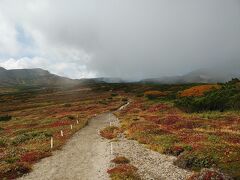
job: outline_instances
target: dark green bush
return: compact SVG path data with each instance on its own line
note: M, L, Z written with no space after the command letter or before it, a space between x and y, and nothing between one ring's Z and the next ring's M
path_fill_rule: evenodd
M175 102L176 105L184 110L191 112L209 111L216 110L223 111L229 109L240 109L240 92L237 86L237 84L235 84L230 81L222 86L222 88L206 93L204 96L200 97L185 97L177 99Z
M43 139L48 138L52 136L51 133L43 132L30 132L28 133L24 133L15 137L12 141L13 146L14 145L17 145L33 139Z
M62 106L66 107L71 107L71 104L69 103L67 103Z
M123 103L124 102L127 102L129 100L126 98L122 98Z
M71 120L74 120L76 117L72 115L67 115L67 118Z
M195 153L187 152L188 153L184 153L177 157L179 158L173 163L176 165L182 168L186 168L189 169L198 170L202 168L208 168L212 166L215 162L213 158L207 155Z
M0 138L0 147L2 147L6 146L7 142L7 139L3 138Z
M0 121L8 121L12 119L12 116L8 115L1 115L0 117Z

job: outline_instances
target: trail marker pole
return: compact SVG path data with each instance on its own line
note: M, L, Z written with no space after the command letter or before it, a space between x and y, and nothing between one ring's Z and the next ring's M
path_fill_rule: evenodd
M61 129L61 136L63 136L63 131Z
M111 127L112 125L112 123L110 119L110 115L109 113L108 117L110 124Z
M113 153L113 145L111 141L110 148L110 152L112 156Z
M51 147L52 150L53 146L53 137L51 137L51 143L50 141Z
M70 125L70 128L73 129L73 127L74 126Z

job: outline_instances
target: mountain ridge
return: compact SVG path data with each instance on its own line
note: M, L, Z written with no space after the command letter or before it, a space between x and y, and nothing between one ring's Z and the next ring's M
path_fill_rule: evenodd
M79 83L78 80L74 80L69 78L63 77L53 74L52 74L48 71L40 68L28 69L15 69L7 70L3 68L0 67L0 85L3 86L25 85L47 85L45 86L52 85L74 85Z
M102 77L96 78L72 79L65 77L60 76L53 74L46 70L40 68L26 69L12 69L8 70L0 67L0 86L4 86L27 85L47 85L45 86L51 85L56 86L71 85L77 85L81 83L126 83L130 81L124 81L123 79L119 78ZM198 83L221 83L226 82L234 78L240 78L240 73L236 72L234 73L230 73L226 72L224 73L220 71L209 69L199 69L194 71L193 71L184 75L178 76L168 76L157 78L151 78L145 79L138 81L134 81L132 82L146 83L169 84L177 84Z

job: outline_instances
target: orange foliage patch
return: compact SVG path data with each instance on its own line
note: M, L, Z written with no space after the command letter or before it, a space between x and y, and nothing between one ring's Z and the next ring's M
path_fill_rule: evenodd
M188 97L195 96L193 97L203 96L204 94L205 93L215 89L219 89L222 87L219 85L214 84L216 85L203 85L195 86L185 90L180 93L180 97Z

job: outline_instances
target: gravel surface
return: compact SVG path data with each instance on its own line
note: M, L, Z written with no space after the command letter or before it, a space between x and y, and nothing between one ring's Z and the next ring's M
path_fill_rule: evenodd
M130 160L131 164L138 168L138 172L141 178L144 179L153 179L160 180L164 179L173 180L183 180L187 178L187 177L191 175L191 172L189 172L183 169L181 169L173 165L173 161L177 158L176 157L164 155L158 153L145 148L144 146L134 141L123 139L122 139L118 142L114 142L113 145L114 155L119 156L124 156Z
M33 171L19 179L26 180L71 180L102 180L109 179L108 174L106 173L109 166L110 161L112 157L110 153L110 144L108 140L104 139L98 134L99 130L103 128L108 125L110 120L113 115L108 113L97 116L90 120L89 124L74 135L61 150L53 152L53 156L45 158L38 163L33 166Z
M19 179L24 180L73 180L104 180L109 179L107 172L108 167L114 167L110 162L114 157L119 155L124 156L130 159L131 163L138 168L138 173L142 179L163 180L161 179L176 180L186 179L187 176L191 175L191 172L181 169L173 165L173 162L176 158L172 156L163 155L148 149L142 145L135 141L127 140L123 135L119 137L117 141L110 141L103 138L99 135L99 131L110 124L119 126L119 120L111 113L105 113L90 120L89 124L74 135L61 150L55 151L51 157L48 157L35 164L32 172ZM111 142L112 144L112 154L111 154ZM125 108L123 107L119 109Z

